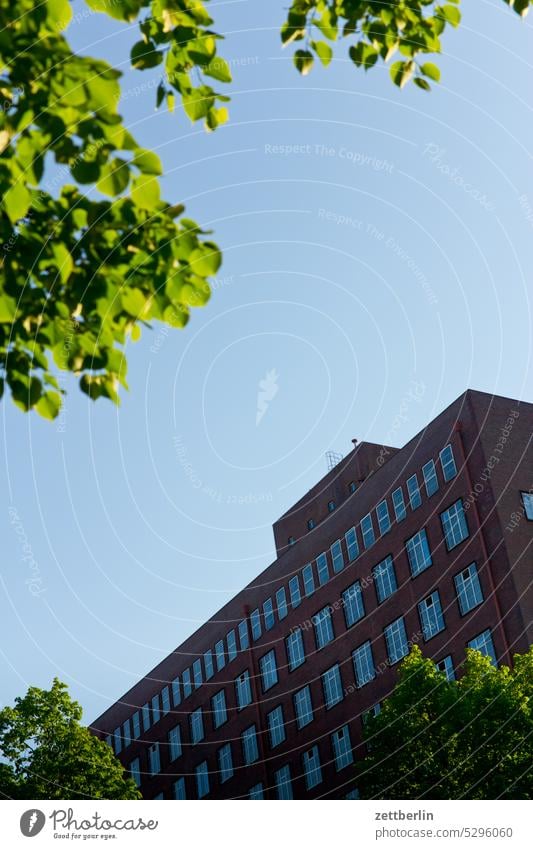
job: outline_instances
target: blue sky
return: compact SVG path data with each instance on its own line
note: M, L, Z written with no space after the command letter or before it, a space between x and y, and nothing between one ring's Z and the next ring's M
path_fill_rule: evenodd
M463 26L443 36L442 82L428 95L411 86L400 93L381 66L366 74L353 68L341 42L334 63L302 79L292 67L290 50L281 50L278 31L287 2L209 2L234 74L230 124L209 135L180 114L153 110L158 72L128 72L128 54L138 30L93 14L70 26L70 37L76 48L124 68L122 112L135 136L163 158L165 198L186 204L189 215L212 229L225 255L209 306L195 311L187 330L166 332L157 326L128 351L130 389L118 410L103 400L93 404L72 385L61 426L19 413L10 402L2 402L4 449L2 459L1 703L10 702L30 684L48 686L54 674L68 683L90 721L275 558L270 524L326 472L325 451L349 452L352 438L402 445L467 387L531 400L531 269L533 265L533 184L530 147L532 22L522 22L499 0L465 4ZM257 424L258 393L265 379L273 397Z

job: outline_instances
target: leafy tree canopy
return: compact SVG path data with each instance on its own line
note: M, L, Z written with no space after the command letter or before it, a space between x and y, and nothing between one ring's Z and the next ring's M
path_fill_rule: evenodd
M363 798L410 799L533 799L533 646L526 655L515 655L513 670L506 666L494 667L489 659L476 651L468 650L463 673L458 681L448 681L431 660L423 657L418 647L414 647L399 669L399 682L377 716L370 716L364 728L369 753L357 766L360 792Z
M133 780L125 776L124 769L107 744L97 738L86 728L80 725L82 714L81 706L69 697L66 685L54 678L51 689L47 691L31 686L26 695L15 700L15 707L6 707L0 711L0 753L5 762L0 764L0 794L11 799L141 799Z

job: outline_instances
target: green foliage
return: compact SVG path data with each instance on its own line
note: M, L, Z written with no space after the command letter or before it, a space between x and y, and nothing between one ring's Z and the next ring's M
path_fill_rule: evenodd
M441 5L432 0L338 0L293 0L287 18L281 29L281 37L283 46L304 40L306 49L296 51L294 64L303 75L311 71L313 51L325 65L332 59L331 46L324 63L324 46L327 42L314 40L318 35L334 43L340 36L350 39L349 56L356 66L368 70L380 59L387 63L396 52L405 58L395 61L390 70L390 76L394 84L402 88L411 80L421 89L430 90L428 78L437 82L441 74L433 63L419 64L418 58L428 53L439 53L441 49L440 37L447 24L457 28L462 17L455 0ZM503 0L522 16L526 16L531 0ZM302 61L303 54L309 54L306 59Z
M0 794L5 797L19 799L141 799L135 783L130 779L108 745L94 736L88 729L80 725L82 710L79 704L69 697L66 685L54 678L51 689L47 691L31 686L26 695L15 700L15 707L6 707L0 711L0 753L4 762L0 764Z
M365 798L409 799L429 798L436 799L533 799L533 647L523 656L515 655L513 670L505 666L494 668L489 659L469 649L463 673L459 680L450 682L416 646L400 667L398 684L390 697L385 700L380 715L370 718L365 725L365 736L369 749L368 756L357 765L361 796Z
M124 347L129 338L139 339L141 326L158 320L179 328L186 325L191 307L205 304L210 296L207 278L218 270L221 254L194 220L179 218L184 208L162 201L158 181L163 166L155 153L141 148L123 124L116 108L120 97L119 72L100 60L73 54L63 33L73 14L68 0L53 0L37 5L28 0L20 0L13 6L0 8L1 109L0 123L0 397L7 385L16 404L25 411L33 409L50 420L58 415L64 390L59 371L70 371L79 377L81 389L93 399L105 397L119 403L119 386L127 388ZM212 130L227 119L227 111L217 103L226 99L203 81L202 74L226 83L231 79L228 64L215 53L218 36L209 29L211 20L200 0L129 0L110 4L105 0L90 0L89 5L127 22L144 13L139 23L142 39L132 50L132 64L143 69L164 64L164 77L157 95L159 105L179 93L186 114ZM94 185L107 200L90 199L79 187ZM200 85L193 81L193 71L200 76Z

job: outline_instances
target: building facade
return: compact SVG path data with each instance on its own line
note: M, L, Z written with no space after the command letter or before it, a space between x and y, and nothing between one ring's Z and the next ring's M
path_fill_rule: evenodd
M353 450L273 526L278 559L92 724L93 733L108 741L147 799L265 799L358 798L353 763L364 757L363 726L368 712L376 710L395 684L397 665L415 643L451 678L463 662L467 645L480 649L496 663L511 663L513 653L526 651L533 640L532 564L533 560L533 405L468 390L400 450L370 443L355 444Z

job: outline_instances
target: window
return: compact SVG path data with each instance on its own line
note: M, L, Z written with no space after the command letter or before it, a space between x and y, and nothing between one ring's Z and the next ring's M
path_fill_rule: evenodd
M527 520L533 521L533 495L532 493L521 491L521 497L525 514Z
M353 763L353 754L348 724L340 729L334 732L331 736L332 745L335 761L336 770L339 771Z
M188 668L183 671L182 675L182 679L183 693L184 698L190 696L192 692L191 676L190 669Z
M440 453L439 455L442 471L445 482L447 482L457 475L457 473L452 446L448 444Z
M212 696L211 700L213 717L213 726L216 730L227 721L227 712L225 690L221 690Z
M173 681L171 686L172 688L172 699L175 708L181 703L181 690L179 677L176 677Z
M333 640L334 636L333 626L329 607L325 607L315 615L312 619L314 625L316 645L318 650L322 649L326 645Z
M157 694L152 697L151 703L152 707L153 724L159 721L161 714L159 703L159 694Z
M441 660L436 663L436 666L438 670L444 673L448 681L452 681L455 680L455 673L452 656L448 655Z
M265 629L267 631L271 629L275 625L275 620L272 599L268 598L263 604L263 610Z
M343 700L343 691L339 665L336 664L321 675L325 706L328 710Z
M252 637L253 640L257 640L261 637L262 631L261 625L261 621L259 609L255 609L250 613L250 618Z
M182 755L181 728L177 724L174 728L170 729L168 733L169 753L169 760L172 762Z
M483 601L483 595L477 570L476 563L471 563L465 570L455 576L454 579L459 606L461 614L464 615L477 606Z
M223 669L226 663L225 654L224 644L223 640L215 642L215 650L216 666L218 672Z
M347 800L356 800L360 799L360 793L358 789L359 788L354 788L348 792L345 796L344 798Z
M311 530L315 528L315 522L312 518L307 521L307 526L308 530Z
M198 689L202 683L202 674L201 661L202 660L198 659L194 661L192 669L193 669L193 675L194 689Z
M162 711L166 715L170 710L171 705L170 704L170 694L169 687L167 686L162 689L161 694Z
M231 744L227 743L218 750L217 757L220 775L220 782L224 783L232 777L234 773L232 755Z
M195 768L196 777L197 795L199 799L204 798L209 792L209 778L207 761L204 761Z
M385 534L391 529L391 524L387 502L383 501L377 505L376 512L378 523L379 531L381 535Z
M347 629L364 617L365 613L363 598L360 582L356 581L342 593L342 599L344 610L344 615Z
M141 731L140 724L140 714L137 710L132 717L132 722L133 738L137 740L140 736Z
M353 494L357 489L357 484L353 481L349 483L348 488L350 494Z
M372 572L378 603L382 603L387 598L397 589L397 582L392 557L389 555L382 561L373 568Z
M331 500L328 503L328 512L332 512L335 510L336 506L335 501Z
M303 568L302 572L302 576L305 596L308 597L314 593L315 589L315 584L314 579L313 568L311 562Z
M259 756L256 731L255 725L253 725L243 731L241 736L243 753L243 758L246 765L249 765L257 760Z
M409 563L411 574L414 577L432 565L432 559L426 532L427 530L423 529L406 541L406 551Z
M124 741L124 747L127 747L131 741L130 722L129 717L123 724L122 728L122 732Z
M301 601L301 596L299 580L298 576L295 576L289 580L289 591L292 608L296 608L300 605Z
M288 545L290 546L294 545L296 541L294 537L295 536L289 536L288 539Z
M409 650L404 621L403 617L399 617L384 629L388 655L390 663L393 664L400 660L408 654Z
M260 800L264 799L264 788L261 782L250 788L248 795L250 799L255 800Z
M259 666L262 683L263 692L267 691L275 685L278 681L278 675L277 670L275 650L273 649L259 659Z
M114 747L115 754L117 755L122 751L122 747L121 727L117 727L113 733Z
M286 648L288 661L289 671L292 671L304 663L305 659L305 655L302 631L299 629L295 629L290 633L286 639Z
M148 748L148 753L149 769L152 776L160 772L160 760L159 743L156 743Z
M130 775L137 787L139 787L141 783L140 760L139 758L135 758L129 765L129 771Z
M266 717L269 736L270 747L274 748L282 743L286 738L284 722L283 709L281 705L280 705L273 710L267 713Z
M142 708L142 713L143 731L147 731L150 727L151 723L150 712L150 706L147 702Z
M246 670L235 680L235 686L237 706L238 710L240 710L252 703L252 697L249 672L250 671Z
M437 475L434 461L430 459L422 468L422 472L427 496L429 497L438 491L439 487Z
M476 637L468 642L468 647L476 650L480 652L491 659L493 665L497 666L497 659L490 629L487 629Z
M209 650L204 653L204 663L205 677L206 681L210 680L214 674L213 655L211 650Z
M310 689L309 686L306 686L295 693L293 697L297 727L299 730L309 724L313 719L313 712Z
M174 782L173 787L173 795L175 800L182 800L186 799L186 789L185 780L182 776Z
M232 661L236 658L238 653L237 649L237 645L235 631L232 629L227 635L226 641L227 643L228 661Z
M414 510L421 506L422 501L417 477L416 473L407 479L407 489L409 497L409 502L412 510Z
M278 617L280 621L285 618L288 614L288 608L285 589L286 588L282 587L276 591L276 602Z
M406 517L406 509L404 499L403 491L401 486L392 492L392 499L396 520L399 522L403 521Z
M360 524L363 542L365 549L369 548L374 544L375 540L375 535L374 531L372 518L371 514L367 514L361 521Z
M201 707L190 713L190 732L192 744L198 744L204 737L204 729L202 709Z
M274 772L274 778L278 800L289 800L293 799L292 785L291 780L290 767L288 764Z
M325 585L329 579L329 571L326 553L323 553L318 556L316 560L317 566L317 570L319 586Z
M424 599L418 604L419 616L424 638L426 641L430 639L445 628L445 626L440 599L438 591L434 591L431 595Z
M239 642L241 651L246 650L249 646L249 638L247 620L243 620L238 624Z
M440 514L441 522L448 552L453 549L469 536L469 531L463 506L462 499L459 499L446 510Z
M344 567L344 558L342 550L342 546L340 540L336 540L331 547L331 552L333 568L333 572L336 573L340 572Z
M364 712L361 717L363 726L366 726L368 722L371 717L376 717L380 714L381 710L381 704L382 703L378 702L369 709Z
M356 559L359 555L359 548L356 530L354 526L345 533L345 540L348 554L348 558L350 562Z
M362 687L369 682L374 679L376 674L375 670L371 641L367 641L353 651L352 657L354 668L355 680L358 687Z
M307 791L321 783L322 779L320 759L318 746L315 745L309 750L303 753L302 759Z

